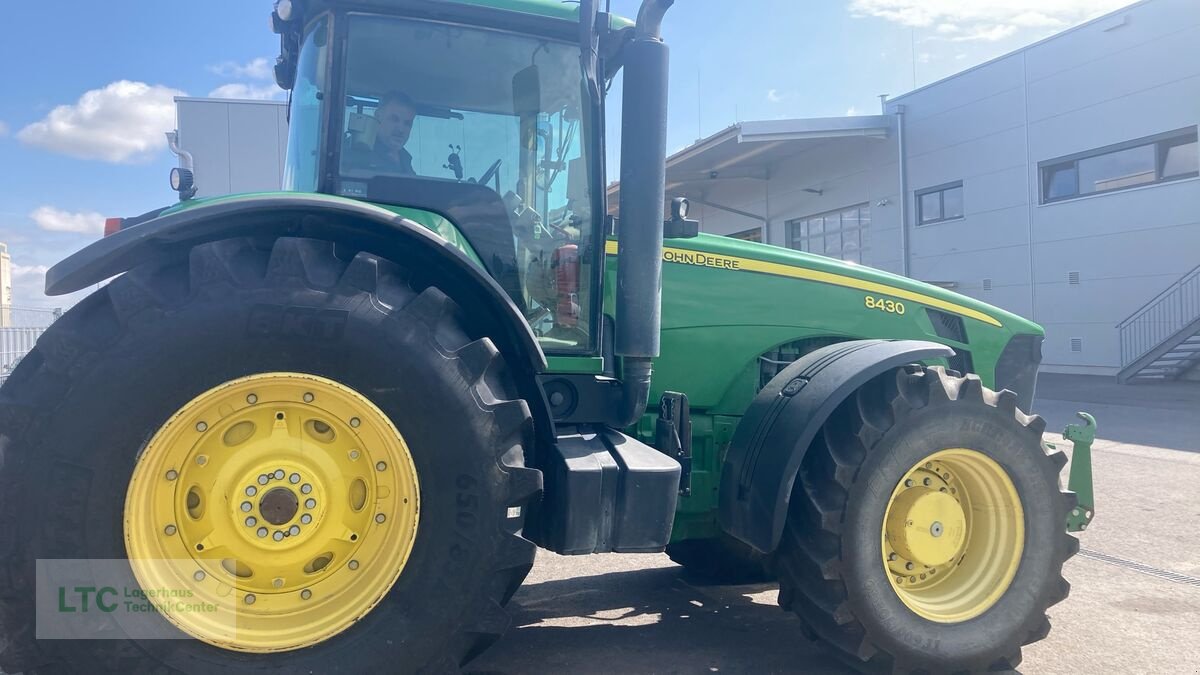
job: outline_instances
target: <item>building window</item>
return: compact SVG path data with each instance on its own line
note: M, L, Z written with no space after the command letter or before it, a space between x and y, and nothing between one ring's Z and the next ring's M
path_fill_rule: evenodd
M787 221L786 226L787 243L790 248L823 255L857 263L863 263L863 252L869 249L868 240L870 217L869 205L865 203L804 218Z
M959 181L916 191L916 197L918 212L918 224L923 225L964 218L963 182Z
M1039 163L1041 183L1041 204L1093 194L1200 176L1200 162L1197 151L1197 129L1193 127L1101 148Z
M756 242L762 243L762 227L757 227L729 234L728 237L745 241Z

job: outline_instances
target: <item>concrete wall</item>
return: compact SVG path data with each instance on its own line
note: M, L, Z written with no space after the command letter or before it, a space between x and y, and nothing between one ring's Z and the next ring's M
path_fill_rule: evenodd
M281 187L287 140L286 106L281 102L271 101L179 98L176 103L180 147L194 155L197 192L198 197L216 196L233 193L277 190Z

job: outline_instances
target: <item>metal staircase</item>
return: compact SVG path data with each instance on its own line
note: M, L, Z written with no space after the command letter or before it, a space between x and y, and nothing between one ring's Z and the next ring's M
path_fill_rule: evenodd
M1122 365L1117 377L1119 383L1175 380L1200 363L1200 265L1177 281L1118 325Z

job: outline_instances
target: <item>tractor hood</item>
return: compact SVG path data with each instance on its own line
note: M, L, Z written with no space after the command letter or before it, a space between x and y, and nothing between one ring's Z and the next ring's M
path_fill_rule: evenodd
M667 239L663 262L691 265L806 280L860 291L896 301L916 303L1013 333L1045 334L1040 326L1015 314L964 295L936 286L884 271L814 254L720 236L701 234L693 239Z

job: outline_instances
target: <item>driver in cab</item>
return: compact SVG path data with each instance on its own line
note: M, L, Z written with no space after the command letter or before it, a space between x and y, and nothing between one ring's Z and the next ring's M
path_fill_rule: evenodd
M345 162L355 168L393 175L416 176L412 163L412 156L405 148L411 134L416 112L416 104L406 93L393 91L383 95L380 99L372 120L368 118L357 120L362 128L354 136Z

